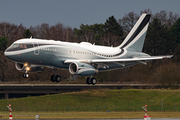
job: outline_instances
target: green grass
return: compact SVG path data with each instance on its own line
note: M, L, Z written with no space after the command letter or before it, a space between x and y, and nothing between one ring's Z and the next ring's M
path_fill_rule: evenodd
M163 100L163 111L173 112L174 111L180 111L180 91L178 90L138 90L136 89L120 90L96 89L98 90L87 90L79 92L63 93L59 94L49 95L34 97L19 98L11 99L4 99L0 100L0 111L3 112L8 112L7 106L10 104L12 105L13 112L37 112L35 113L42 112L95 112L122 112L129 111L136 112L141 111L143 112L142 106L146 104L148 105L148 111L161 111L162 109L162 98Z

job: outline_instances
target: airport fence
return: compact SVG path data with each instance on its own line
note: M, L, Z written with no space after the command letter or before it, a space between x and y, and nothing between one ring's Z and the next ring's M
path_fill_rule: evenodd
M111 105L111 106L104 104L98 106L93 104L92 104L89 106L80 106L82 105L76 106L69 106L67 103L66 107L62 107L61 105L52 105L51 107L41 106L36 106L38 105L33 106L33 105L29 107L21 106L14 106L12 107L13 111L19 112L23 111L24 112L50 112L54 111L61 112L115 112L132 111L145 111L142 108L142 103L134 105L129 104L123 105ZM147 102L148 106L148 111L180 111L180 104L179 104L173 103L175 104L168 106L170 105L163 104L165 105L153 105L149 103L149 105ZM5 107L1 107L0 110L1 111L7 111L9 110Z

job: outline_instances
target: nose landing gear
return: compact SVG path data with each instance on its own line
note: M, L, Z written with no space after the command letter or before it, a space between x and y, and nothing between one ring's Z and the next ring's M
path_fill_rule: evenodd
M24 78L28 78L29 76L29 74L28 73L24 73L23 76Z
M28 67L28 63L26 63L24 64L25 68L25 73L23 75L24 78L28 78L29 76L28 71L30 71L30 67Z
M27 74L28 70L27 69L23 75L24 78L28 78L29 76L28 72Z

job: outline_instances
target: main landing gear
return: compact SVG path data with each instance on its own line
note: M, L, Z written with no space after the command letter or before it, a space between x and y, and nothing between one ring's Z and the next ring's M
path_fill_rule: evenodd
M86 83L89 84L95 85L97 82L96 78L94 78L91 76L92 77L88 77L86 80Z
M61 77L60 76L56 74L57 70L58 69L54 69L55 74L51 76L51 81L54 82L60 82L61 81Z

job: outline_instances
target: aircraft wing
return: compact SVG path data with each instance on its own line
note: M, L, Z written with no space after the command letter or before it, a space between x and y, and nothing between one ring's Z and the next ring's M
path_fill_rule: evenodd
M81 59L67 59L63 62L66 63L78 62L85 63L101 63L116 62L134 62L138 61L136 62L140 61L139 62L143 61L147 61L161 59L172 58L173 56L174 55L171 55L167 56L156 56L142 57L127 58L117 59L83 59L85 60Z

